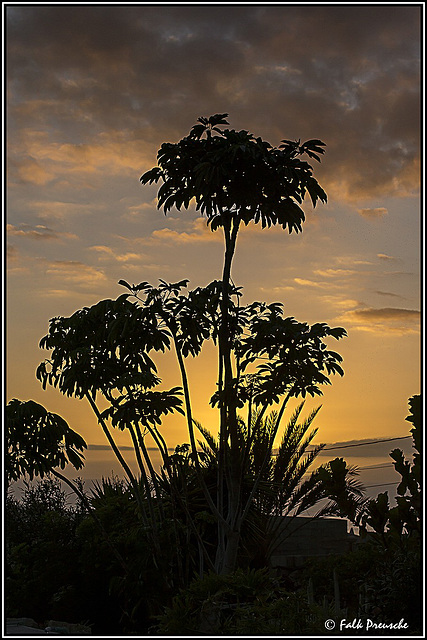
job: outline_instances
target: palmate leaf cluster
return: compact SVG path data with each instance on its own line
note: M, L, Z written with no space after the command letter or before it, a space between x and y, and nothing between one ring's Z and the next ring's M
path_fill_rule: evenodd
M6 407L6 438L7 442L6 463L6 472L8 481L18 480L22 476L28 476L31 480L37 475L42 478L57 466L63 469L69 462L78 470L84 466L84 456L81 452L87 447L84 439L69 427L66 421L59 415L49 412L41 405L33 401L21 401L13 398Z
M199 118L199 123L190 130L189 134L177 143L163 143L157 155L158 166L146 172L141 178L142 185L163 181L158 192L158 207L166 213L173 207L187 209L194 200L196 210L207 216L208 223L213 231L228 224L231 217L246 225L250 222L261 223L263 228L278 224L289 231L301 232L305 216L301 206L308 192L314 208L319 200L326 203L328 197L312 174L312 166L300 157L305 155L319 162L325 145L322 141L315 139L304 142L283 140L281 145L276 147L244 130L224 129L227 114L217 114L208 118Z
M64 394L81 398L88 394L102 393L112 405L102 415L112 419L112 425L122 428L135 421L144 427L150 424L160 425L162 416L174 411L182 412L179 386L160 393L152 390L161 382L151 353L158 351L163 352L174 344L184 358L199 355L206 340L217 341L223 291L219 281L186 292L187 280L171 284L161 281L159 287L154 287L145 282L135 285L120 281L131 292L120 296L115 300L104 300L91 307L80 310L68 318L55 318L51 321L48 334L40 341L41 346L51 350L51 356L38 367L37 374L43 385L52 384ZM236 374L231 388L213 393L212 406L221 405L227 393L241 407L249 400L256 406L276 404L285 393L291 396L321 395L321 385L330 384L329 376L336 373L343 375L340 355L326 347L325 338L339 339L345 335L345 330L318 323L311 326L283 316L282 305L258 303L239 306L240 291L230 286L228 299L228 328L236 364Z
M116 300L104 300L89 308L80 309L68 318L55 316L50 322L48 334L41 339L40 347L52 350L51 357L39 365L36 374L45 389L48 383L58 388L66 395L82 398L88 393L96 394L97 390L106 395L115 389L121 390L130 385L141 385L148 390L159 382L155 365L149 355L150 350L164 350L168 345L168 337L156 324L155 318L141 315L142 311L124 297L120 297Z

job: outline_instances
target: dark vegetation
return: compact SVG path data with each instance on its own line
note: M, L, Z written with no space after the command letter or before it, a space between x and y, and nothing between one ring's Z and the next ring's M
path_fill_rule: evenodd
M70 504L57 479L47 476L34 485L26 484L21 496L8 495L6 506L6 610L9 617L29 616L40 622L52 619L89 623L96 634L153 633L164 635L272 635L322 633L326 618L368 618L378 621L397 621L404 618L413 633L422 629L422 579L419 451L416 444L421 430L420 396L410 398L414 455L412 463L405 459L395 507L387 508L387 493L365 503L357 523L366 525L366 541L347 554L309 560L298 570L269 571L266 556L262 569L255 533L249 528L244 532L238 570L226 576L207 570L201 580L196 574L197 547L183 513L177 512L165 493L163 506L167 511L164 528L158 533L164 565L156 567L150 545L150 536L141 524L134 498L126 482L117 478L104 479L91 489L88 500L110 539L128 566L126 573L97 524L88 514L84 503ZM215 529L204 508L203 499L184 446L177 451L178 464L185 467L187 499L206 543L215 541ZM172 519L178 519L180 535L175 547L171 546L167 522L172 530ZM339 584L339 598L336 602L335 581ZM394 450L391 455L400 460L400 450ZM382 518L378 517L378 504L382 505ZM176 551L184 562L177 564ZM179 574L185 568L185 579Z
M36 487L27 485L20 500L8 495L6 538L7 574L7 615L91 623L95 634L156 633L171 635L279 635L323 632L325 619L346 609L349 615L367 615L374 610L386 620L406 616L411 628L420 626L416 571L420 557L420 396L410 399L415 452L411 465L397 449L391 454L401 478L396 507L390 508L387 493L367 502L355 471L339 458L311 470L322 445L310 446L317 431L311 427L318 409L303 418L303 401L282 426L289 399L317 395L333 374L343 375L340 355L328 347L328 340L344 338L346 330L319 323L312 325L283 317L282 304L241 304L242 290L232 282L231 269L241 224L279 225L300 233L305 216L300 206L308 193L313 205L327 198L303 156L319 161L325 144L319 140L284 142L276 148L244 131L224 129L226 113L200 120L178 144L163 144L158 154L158 166L142 176L142 184L163 181L158 193L159 207L187 209L193 201L213 231L222 230L225 246L222 278L190 291L187 282L133 285L121 280L128 293L76 311L70 318L54 317L40 346L51 352L36 372L43 386L52 385L65 395L88 401L123 470L124 478L103 479L89 492L79 479L69 481L62 472L67 464L81 470L86 442L59 416L32 401L12 400L7 407L7 480L42 478ZM317 507L316 517L332 514L350 518L369 541L348 556L315 563L291 576L269 571L269 557L279 535L273 516L297 516ZM204 342L213 341L218 351L218 378L210 404L218 410L219 437L215 437L194 417L185 359L200 356ZM169 454L162 421L172 412L184 415L190 441ZM181 378L178 386L161 391L157 360L168 349L175 353ZM114 440L114 429L127 430L134 447L139 474L132 473ZM157 446L163 465L155 472L146 439ZM76 506L67 505L59 480L75 493ZM276 456L272 450L278 434L283 436ZM345 605L337 595L338 582L345 597Z

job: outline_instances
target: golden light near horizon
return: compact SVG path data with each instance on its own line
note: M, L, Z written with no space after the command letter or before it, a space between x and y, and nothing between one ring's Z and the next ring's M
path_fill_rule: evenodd
M42 390L34 371L46 354L37 347L51 317L71 315L76 309L123 294L120 278L130 282L189 279L191 289L221 277L223 247L220 232L211 232L196 211L172 211L166 216L156 210L156 187L141 187L139 176L154 164L160 144L179 140L201 115L228 111L231 128L248 130L276 145L284 138L319 138L328 144L321 165L314 165L315 175L329 196L327 205L307 206L303 234L289 234L278 227L262 230L251 224L239 234L232 281L244 288L243 304L257 300L284 303L284 314L309 323L322 322L346 328L349 336L333 347L344 356L344 378L333 377L322 398L307 399L307 409L323 404L317 422L319 442L406 435L407 398L420 392L420 226L419 166L420 12L417 6L229 6L226 13L220 7L150 6L103 7L71 6L7 6L8 83L8 203L7 396L35 400L63 417L91 444L105 444L90 408L81 401L64 398L55 389ZM187 358L195 418L215 432L217 415L208 405L216 382L216 354L209 345L198 359ZM172 416L162 426L169 446L188 441L184 419ZM170 354L158 359L164 389L179 384L176 364ZM127 444L126 434L117 433L118 443Z

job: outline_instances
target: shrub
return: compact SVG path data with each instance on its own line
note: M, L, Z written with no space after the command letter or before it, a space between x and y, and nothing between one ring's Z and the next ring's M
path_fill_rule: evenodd
M204 578L194 580L187 589L183 590L174 598L172 607L166 609L164 613L159 619L159 624L156 630L159 634L176 635L278 635L301 634L319 631L325 618L320 607L308 606L306 594L289 592L282 587L278 578L270 574L266 568L259 570L240 570L228 575L207 574Z

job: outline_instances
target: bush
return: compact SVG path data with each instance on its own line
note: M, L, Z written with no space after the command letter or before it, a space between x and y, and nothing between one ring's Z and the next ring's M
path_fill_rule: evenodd
M50 478L45 478L34 486L26 484L21 501L8 494L6 502L6 612L9 617L32 617L40 622L49 618L79 619L76 591L79 582L78 559L78 549L75 536L76 527L81 516L66 506L66 497L60 486L59 482Z
M148 579L144 567L144 561L150 553L143 548L143 537L135 517L135 509L126 492L120 490L114 479L101 488L93 504L97 514L114 543L127 559L133 571L125 581L122 569L91 518L81 510L81 505L73 507L67 505L66 497L58 480L46 477L33 485L26 484L20 500L8 495L6 505L6 616L11 617L30 617L40 623L53 619L79 623L89 622L94 633L104 634L121 633L125 627L137 622L141 630L147 629L151 622L141 597Z
M281 635L314 633L322 627L325 618L322 608L314 606L309 607L306 594L289 592L281 586L278 578L269 574L267 569L259 570L238 570L232 574L224 576L210 573L203 578L194 580L188 588L182 591L174 598L172 607L166 609L164 614L159 618L159 624L155 631L161 635L193 635L197 634L222 635Z
M402 617L408 625L411 633L422 630L422 572L421 545L414 540L412 544L402 547L384 548L373 538L360 545L358 549L342 556L330 556L325 558L308 560L299 577L301 586L306 585L311 581L315 603L319 603L325 600L332 603L334 596L333 571L335 570L339 585L341 609L347 609L346 618L369 618L376 622L398 622Z

